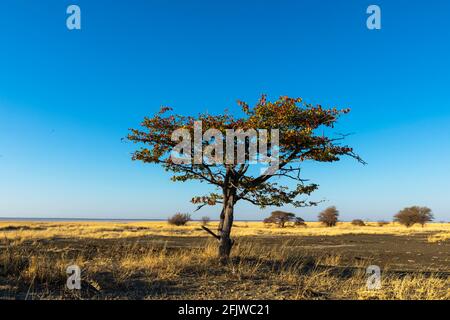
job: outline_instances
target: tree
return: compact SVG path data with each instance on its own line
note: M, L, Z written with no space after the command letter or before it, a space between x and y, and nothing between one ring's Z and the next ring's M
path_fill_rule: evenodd
M309 184L300 175L300 164L304 161L333 162L338 161L343 156L349 156L363 162L348 145L340 145L345 135L329 136L331 130L341 115L348 113L349 109L339 110L335 108L326 109L319 105L314 106L303 102L301 98L281 97L273 102L269 102L264 94L252 108L245 102L238 101L244 116L236 117L225 112L221 115L200 114L196 117L172 114L172 108L164 107L153 118L145 118L139 129L130 129L129 140L140 144L141 148L134 152L132 159L162 165L165 170L173 172L172 181L199 180L215 187L217 191L204 196L193 197L192 202L198 205L198 209L206 205L220 204L222 208L217 234L209 232L219 240L218 254L222 263L227 263L233 244L231 233L234 217L234 207L238 201L246 201L263 208L267 206L281 206L289 203L295 207L310 206L318 203L298 196L309 196L319 185ZM227 146L232 152L232 157L220 162L221 154L216 147L222 142L219 134L211 135L210 129L216 129L223 135L227 135L227 130L233 130L244 134L257 129L268 143L267 158L277 158L276 166L271 166L262 174L250 167L255 159L251 155L251 137L245 137L244 141L237 139L227 139ZM183 146L184 161L175 161L173 155L174 149L180 152L180 139ZM282 178L291 179L297 183L293 189L281 184ZM204 136L200 144L195 142L199 122L201 125L200 134ZM239 147L244 149L244 162L239 156ZM182 128L183 134L173 138L173 133ZM194 136L194 144L189 138ZM256 156L262 155L260 149ZM190 133L186 138L185 132Z
M417 223L422 225L422 227L428 222L433 221L433 216L432 212L430 208L417 206L413 206L411 207L405 208L397 213L394 217L394 221L399 222L407 227L411 227L413 225Z
M267 218L263 221L266 223L272 223L277 224L280 228L284 228L286 223L294 220L295 218L295 214L287 212L281 211L273 211L270 217Z
M319 214L318 219L321 222L328 227L332 227L336 225L338 221L339 212L336 208L335 206L332 206L327 208Z

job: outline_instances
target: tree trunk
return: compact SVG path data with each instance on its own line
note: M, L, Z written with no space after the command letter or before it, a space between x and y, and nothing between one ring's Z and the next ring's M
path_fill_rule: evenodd
M220 216L220 220L219 225L217 230L219 234L220 235L223 228L225 216L225 211L223 206Z
M233 241L230 237L233 221L235 198L236 190L234 188L224 191L224 200L223 209L221 215L221 220L219 226L219 232L220 240L218 251L218 255L220 263L224 265L228 262L231 250L233 245Z

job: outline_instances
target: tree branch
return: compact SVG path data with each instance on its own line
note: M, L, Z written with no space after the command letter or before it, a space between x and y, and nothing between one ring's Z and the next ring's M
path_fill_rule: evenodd
M220 236L216 234L211 230L205 226L202 226L203 231L204 230L218 240L220 240Z

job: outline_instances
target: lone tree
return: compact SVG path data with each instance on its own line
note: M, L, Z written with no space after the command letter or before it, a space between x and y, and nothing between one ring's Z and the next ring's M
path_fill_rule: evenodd
M300 175L300 164L304 161L333 162L340 160L341 156L350 156L363 163L361 158L353 152L352 147L340 144L346 135L329 136L328 131L332 129L341 115L348 113L349 109L324 108L319 105L306 104L299 98L280 97L277 101L269 102L264 94L252 108L245 102L238 101L244 114L240 117L236 117L226 112L221 115L200 114L195 117L172 114L172 108L164 107L153 117L144 119L139 129L130 129L129 140L141 144L141 148L134 152L132 159L162 165L165 170L173 172L172 181L199 180L215 186L218 191L205 196L195 197L191 201L199 206L222 204L218 234L206 228L209 233L219 240L218 254L221 263L227 263L233 243L230 236L233 224L235 204L239 201L247 201L262 208L269 206L280 206L288 204L298 207L315 205L317 202L308 201L304 198L298 200L299 196L309 196L319 185L309 184ZM252 130L256 130L270 142L267 154L269 158L277 154L276 171L271 170L261 173L249 165L256 159L251 159L251 138L246 134ZM227 136L226 147L232 150L231 154L238 157L227 157L225 161L220 161L223 156L218 147L224 134ZM180 144L181 139L183 143L184 162L174 161L173 152ZM228 130L238 132L244 135L244 143L235 137L228 140ZM296 182L296 187L290 188L281 184L282 178L290 179ZM190 135L172 135L178 129L182 129ZM245 154L244 160L239 159L239 150L244 147ZM222 135L212 134L210 129L218 130ZM195 141L199 135L204 138L199 143ZM196 129L201 122L200 133ZM278 144L273 143L278 135ZM265 153L259 149L257 155ZM191 143L190 137L194 137L194 143ZM210 156L202 155L202 150ZM272 129L279 129L273 134Z
M394 217L394 221L399 222L407 227L411 227L413 225L417 223L422 225L422 227L428 222L433 221L433 215L431 209L426 207L413 206L411 207L405 208L397 213Z
M321 222L328 227L332 227L336 225L338 221L339 212L336 208L335 206L332 206L327 208L319 214L318 219Z
M270 217L267 218L263 221L266 223L272 223L277 224L280 228L284 228L286 223L295 220L295 214L277 210L279 211L274 211L272 212Z

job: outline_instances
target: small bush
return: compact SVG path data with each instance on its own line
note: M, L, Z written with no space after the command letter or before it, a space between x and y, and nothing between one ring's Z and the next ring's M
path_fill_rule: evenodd
M328 227L332 227L336 225L338 221L339 212L334 205L333 207L329 207L320 213L318 217L318 220Z
M172 225L180 226L184 226L185 225L190 221L191 221L191 216L188 214L177 213L168 219L168 223Z
M208 225L209 221L210 223L210 218L208 216L203 216L201 219L203 227L204 226Z
M353 224L351 225L360 226L364 226L366 225L363 220L359 219L354 219L351 223Z
M378 226L381 227L382 227L389 224L389 222L385 221L378 221Z
M300 217L296 217L295 219L294 226L303 227L307 227L306 223L305 223L304 219L303 219Z
M268 217L269 218L265 218L263 221L263 223L265 227L270 227L274 222L272 218Z

